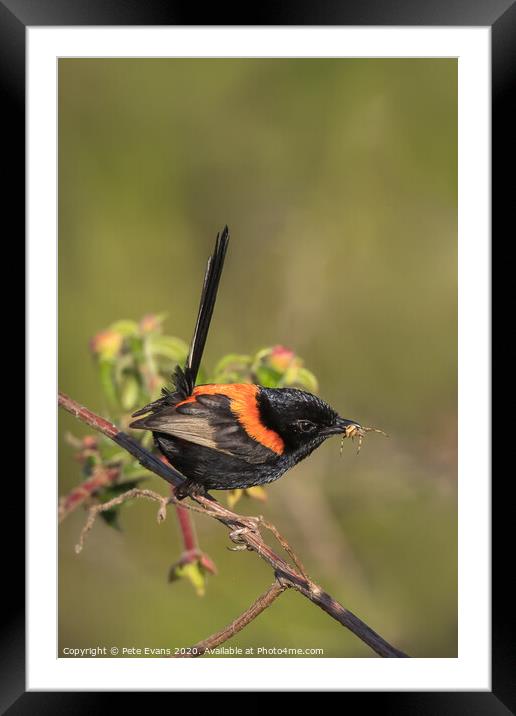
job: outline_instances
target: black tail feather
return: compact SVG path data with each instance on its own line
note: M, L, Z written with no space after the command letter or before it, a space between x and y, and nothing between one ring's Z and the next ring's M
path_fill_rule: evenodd
M217 234L216 242L213 254L209 258L207 265L196 324L187 360L184 369L177 365L173 375L174 391L162 387L162 397L133 413L133 418L151 412L156 412L169 405L173 405L191 395L194 387L200 365L216 300L217 293L229 240L229 231L226 225L221 234ZM143 427L139 425L131 427Z
M205 274L202 292L196 324L184 372L189 395L194 388L210 325L229 240L229 231L226 225L221 234L217 234L214 252L209 258Z

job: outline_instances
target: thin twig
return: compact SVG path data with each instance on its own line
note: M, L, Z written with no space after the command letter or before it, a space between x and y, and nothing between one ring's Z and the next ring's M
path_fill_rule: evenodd
M92 528L98 515L113 508L122 504L130 499L143 497L160 503L160 508L157 515L158 523L161 523L166 517L168 498L150 490L144 489L133 488L110 500L104 503L99 503L90 507L88 511L88 516L85 524L80 534L79 540L75 548L77 554L81 552L84 546L84 542L87 535Z
M227 626L209 637L197 643L191 647L183 649L177 654L172 658L193 658L201 656L208 650L213 649L231 638L240 631L263 612L287 588L279 582L275 581L266 592L259 596L255 602L243 613Z
M59 522L61 522L82 504L92 497L96 492L104 487L116 482L120 474L120 470L119 466L113 467L100 466L95 468L92 475L75 488L67 495L61 498L59 504Z
M239 534L239 540L249 548L257 553L273 570L277 578L286 586L291 586L352 632L378 654L383 657L392 658L402 658L408 656L390 644L355 615L344 607L318 585L298 571L270 548L264 541L257 527L257 518L241 516L229 510L212 498L196 496L195 501L204 509L206 514L218 520L233 532L237 528L248 527ZM142 465L175 486L180 485L185 478L179 471L155 457L128 435L118 430L115 426L79 404L68 396L59 392L59 405L72 414L78 419L104 434L139 460Z
M287 541L273 524L269 523L260 514L259 520L260 524L266 529L272 532L273 535L290 557L306 581L310 581L308 574L302 562Z

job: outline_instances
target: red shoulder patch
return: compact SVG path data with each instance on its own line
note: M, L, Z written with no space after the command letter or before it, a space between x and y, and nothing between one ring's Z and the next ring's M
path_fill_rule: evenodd
M281 437L274 431L264 425L261 418L257 401L258 386L250 384L211 384L196 387L190 397L178 404L179 405L195 401L198 395L210 395L219 394L227 396L230 400L230 408L242 427L251 438L278 454L283 454L285 445Z

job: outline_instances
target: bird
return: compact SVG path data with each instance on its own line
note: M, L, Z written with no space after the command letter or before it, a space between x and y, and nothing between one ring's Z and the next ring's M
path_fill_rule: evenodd
M151 431L155 445L173 467L181 472L185 479L174 491L178 500L199 495L210 497L209 491L243 489L266 484L276 480L310 454L331 436L354 437L361 439L365 432L375 428L365 428L356 421L341 417L330 405L314 394L300 389L288 387L271 388L247 383L195 385L214 309L230 236L227 225L217 235L214 250L207 263L196 323L185 366L176 366L172 379L172 389L164 387L160 398L133 413L134 421L129 424L130 429Z

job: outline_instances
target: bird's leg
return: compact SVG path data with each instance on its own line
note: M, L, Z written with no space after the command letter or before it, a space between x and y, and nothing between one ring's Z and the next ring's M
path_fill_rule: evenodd
M181 484L174 488L174 494L177 500L181 501L187 497L203 496L212 499L210 495L208 494L205 486L200 483L193 481L195 480L186 479Z

